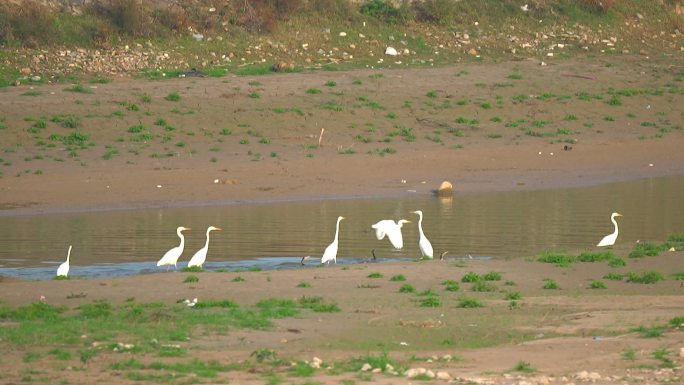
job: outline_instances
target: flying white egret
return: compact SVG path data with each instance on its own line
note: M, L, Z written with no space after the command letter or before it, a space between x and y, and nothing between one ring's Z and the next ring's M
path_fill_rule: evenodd
M430 242L425 235L423 231L422 226L423 214L421 210L418 210L410 212L419 215L419 221L418 225L419 231L419 247L423 258L433 259L433 248Z
M67 278L70 267L70 255L72 248L71 244L68 249L68 253L66 261L61 264L60 265L57 270L56 275L57 276L63 276Z
M615 218L618 217L623 216L619 213L615 212L613 212L611 216L611 220L614 225L614 232L611 234L605 236L597 245L598 247L611 246L615 243L618 236L618 225Z
M340 221L346 218L339 216L337 219L335 236L333 242L329 245L326 248L321 259L321 263L328 263L332 260L336 265L336 257L338 249L338 240Z
M206 259L208 249L209 245L209 233L214 230L221 231L222 229L218 227L208 226L206 233L206 242L203 248L199 249L193 256L188 263L188 267L198 266L201 269Z
M180 245L167 251L161 259L157 262L157 266L167 266L167 270L170 265L174 265L176 267L177 262L183 251L184 247L184 237L182 231L190 230L192 229L181 226L177 228L177 234L180 239Z
M382 240L386 235L395 249L401 250L403 247L403 239L401 229L404 223L412 223L408 220L402 219L396 222L392 220L382 220L371 226L375 231L377 240Z

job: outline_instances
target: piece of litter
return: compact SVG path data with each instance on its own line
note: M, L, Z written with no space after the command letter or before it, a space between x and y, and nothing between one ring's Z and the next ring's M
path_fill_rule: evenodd
M401 346L408 346L410 345L406 342L403 341L399 343Z
M651 163L649 163L649 167L653 167L654 165Z
M214 179L214 184L218 184L220 182L219 179Z
M406 184L408 182L404 179L402 179L401 182L402 184Z
M158 185L155 187L159 188L162 188L162 185Z

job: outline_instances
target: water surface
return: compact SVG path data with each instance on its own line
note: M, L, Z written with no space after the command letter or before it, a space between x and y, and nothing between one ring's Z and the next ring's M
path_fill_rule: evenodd
M211 233L207 268L274 268L297 267L302 256L318 257L333 239L336 219L339 214L348 218L341 223L338 263L355 263L370 257L372 248L383 261L419 258L417 219L410 211L419 209L424 212L423 228L437 254L448 250L448 257L505 258L535 255L545 250L584 250L592 248L604 235L614 231L609 216L614 211L621 212L619 244L632 244L638 240L664 241L671 233L684 233L684 177L666 177L580 188L517 192L503 192L457 195L450 199L409 196L399 199L365 199L257 204L236 204L214 207L175 208L0 217L0 274L31 279L51 279L59 263L63 262L69 245L73 245L71 275L86 277L116 276L161 271L154 265L164 252L180 243L175 231L177 226L192 227L192 231L186 233L186 247L177 267L183 268L193 253L204 245L206 228L210 225L222 227L224 231ZM387 240L377 241L369 226L381 219L402 219L415 221L404 227L404 251L394 251Z

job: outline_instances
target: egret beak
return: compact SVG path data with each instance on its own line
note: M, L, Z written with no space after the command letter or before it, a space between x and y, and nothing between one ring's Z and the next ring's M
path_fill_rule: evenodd
M220 231L222 231L224 229L216 227L215 226L215 230Z
M616 216L618 216L622 217L623 215L619 213L617 213Z

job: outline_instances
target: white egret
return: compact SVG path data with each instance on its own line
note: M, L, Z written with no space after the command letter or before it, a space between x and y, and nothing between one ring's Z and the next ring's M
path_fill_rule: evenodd
M430 242L425 235L423 231L422 226L423 214L421 210L418 210L410 212L419 215L419 221L418 225L419 231L419 247L423 258L433 259L433 248Z
M192 229L181 226L177 228L177 234L180 239L180 245L167 251L161 259L157 262L157 266L167 266L167 270L170 265L175 265L173 266L177 268L176 264L183 251L184 247L184 237L182 231L190 230Z
M605 236L597 245L598 247L611 246L615 243L618 236L618 225L615 218L623 215L619 214L621 213L613 212L611 216L611 220L614 225L614 232L611 234Z
M412 223L408 220L402 219L396 222L392 220L382 220L371 226L375 230L377 239L382 240L386 235L395 249L401 250L403 247L403 239L401 229L404 223Z
M346 218L339 216L337 219L335 236L333 242L327 246L321 259L321 263L328 263L332 260L336 265L336 257L338 249L338 241L340 221Z
M209 233L214 230L221 231L223 230L219 227L209 226L206 232L206 242L203 248L199 249L193 256L188 263L188 267L198 266L201 269L206 259L209 243Z
M72 245L70 245L68 249L68 253L66 261L61 264L60 265L57 270L56 275L57 277L62 276L67 277L70 267L70 254L72 249Z

